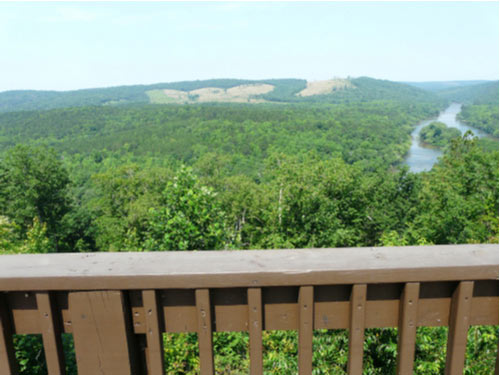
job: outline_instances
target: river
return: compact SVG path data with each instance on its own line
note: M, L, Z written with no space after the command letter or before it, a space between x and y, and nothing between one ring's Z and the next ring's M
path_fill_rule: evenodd
M420 142L419 137L420 130L427 125L434 121L444 122L449 127L458 128L463 135L467 130L471 130L474 134L480 138L487 136L487 134L480 130L469 126L462 123L456 119L457 114L461 111L462 104L458 103L452 103L450 106L440 113L439 117L424 121L418 124L411 134L412 142L409 152L404 163L409 166L411 172L418 172L427 171L431 169L434 164L438 161L438 157L442 155L442 151L438 149L422 145Z

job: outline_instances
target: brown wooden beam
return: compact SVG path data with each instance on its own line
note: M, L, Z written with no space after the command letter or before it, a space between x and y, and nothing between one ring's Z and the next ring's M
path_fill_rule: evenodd
M48 373L50 375L65 375L65 368L64 353L62 343L61 320L57 313L55 306L55 298L48 292L37 292L36 296L40 325L42 332L42 336Z
M262 322L262 295L261 288L248 288L248 316L249 345L250 365L250 375L261 375L263 372L263 365L262 356L263 358L262 331L263 327Z
M364 337L367 285L365 284L353 284L350 305L350 315L349 344L348 373L350 375L362 375L363 369Z
M450 311L450 319L448 337L445 375L449 375L462 374L464 366L468 332L470 324L470 315L474 284L472 281L463 281L459 283L453 296Z
M396 247L281 250L267 251L263 250L187 252L115 253L3 255L0 264L0 291L93 290L121 290L185 288L258 287L279 286L354 284L442 281L471 280L498 280L498 245L449 245Z
M200 375L214 375L213 345L211 313L210 296L208 289L197 289L195 293L196 299L196 306L198 314L198 335L200 359Z
M12 321L11 321L9 309L4 293L0 293L0 374L13 375L18 375L18 365L15 356L12 333L13 329Z
M312 343L313 335L314 313L314 291L312 286L302 286L299 290L299 299L298 297L299 312L299 375L310 375L312 372Z
M162 332L164 332L162 323L157 294L155 290L144 290L142 293L143 304L145 315L147 345L147 349L146 353L147 359L148 375L165 375L163 341L163 337Z
M90 292L69 292L69 308L71 313L76 357L79 374L126 375L134 375L138 373L136 360L134 354L133 332L126 316L126 306L123 291L94 291Z
M413 373L417 321L420 283L406 283L401 296L398 332L399 336L398 341L397 368L397 375L412 375Z

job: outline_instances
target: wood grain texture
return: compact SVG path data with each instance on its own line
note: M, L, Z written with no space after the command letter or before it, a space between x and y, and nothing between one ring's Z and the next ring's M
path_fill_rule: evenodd
M299 350L298 357L299 373L301 375L310 375L312 372L312 345L314 316L314 290L312 286L302 286L299 290L299 296L298 300L299 308Z
M155 290L144 290L142 293L143 304L145 315L145 322L147 346L146 352L148 375L165 375L163 341L162 331L164 331L161 319L161 313L159 309L158 297Z
M132 354L134 348L131 336L132 330L125 315L125 304L123 292L117 291L94 291L92 292L73 292L69 294L69 308L71 312L76 356L79 374L126 375L137 374L136 368L137 364Z
M197 289L195 293L198 319L198 335L200 358L200 375L213 375L214 373L213 344L210 297L209 289Z
M406 283L401 296L399 318L398 334L397 373L399 375L412 375L413 371L415 351L416 333L420 285L419 283Z
M350 375L362 375L363 369L363 355L365 320L366 305L367 285L365 284L353 284L350 305L350 314L349 337L349 344L348 373Z
M462 374L464 366L468 331L470 324L470 315L474 284L472 281L461 281L458 285L454 293L451 304L447 349L446 365L445 370L445 375L449 375Z
M249 288L247 292L248 304L248 320L249 342L250 368L250 375L261 375L263 372L263 355L262 332L263 327L262 320L262 295L261 288Z
M65 374L65 368L64 353L62 343L61 320L57 313L55 302L55 296L53 296L48 292L37 292L36 297L37 305L45 355L47 365L48 375L61 375Z
M257 287L287 285L319 285L412 282L447 280L456 281L459 274L461 280L475 280L498 279L498 245L445 245L409 247L356 248L284 250L210 251L194 252L111 253L3 255L0 264L0 291L46 290L120 290L186 288Z
M4 294L0 292L0 374L13 375L18 375L18 367L13 346L12 327L13 327L7 302L7 299Z

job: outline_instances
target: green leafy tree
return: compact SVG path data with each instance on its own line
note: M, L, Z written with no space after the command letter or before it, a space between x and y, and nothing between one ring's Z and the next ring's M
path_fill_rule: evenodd
M95 216L95 238L97 250L105 251L136 250L144 240L146 233L150 208L158 206L162 195L162 190L171 174L170 169L160 168L147 168L143 170L140 166L134 163L127 163L117 168L111 168L104 172L95 174L92 179L93 184L96 188L96 193L87 206L91 216ZM83 219L89 216L84 215Z
M164 190L158 206L150 209L149 215L147 237L144 243L144 249L152 251L165 250L205 250L226 248L229 232L226 222L226 217L222 209L221 204L216 195L210 188L203 186L195 176L190 168L183 167L172 180L168 182Z
M441 147L447 146L453 138L461 137L461 131L455 128L450 128L445 124L441 122L436 122L431 123L423 128L420 133L420 140L423 142L434 146Z
M0 216L0 254L11 253L16 252L20 245L20 242L17 234L18 228L8 217L4 216Z
M499 169L498 158L498 152L484 153L478 145L477 139L466 133L463 137L452 141L449 150L438 164L425 176L420 194L419 212L413 223L409 223L409 227L428 241L437 244L460 243L479 243L498 242ZM416 240L410 239L411 244Z
M63 217L69 210L68 190L69 177L67 172L58 158L54 150L43 147L35 147L19 145L8 151L0 161L0 213L14 222L20 230L20 236L24 237L29 229L33 224L34 219L41 225L46 227L46 234L54 243L56 247L59 238L58 227Z

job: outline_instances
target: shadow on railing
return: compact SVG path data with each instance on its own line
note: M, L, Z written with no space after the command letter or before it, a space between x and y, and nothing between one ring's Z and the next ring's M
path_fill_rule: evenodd
M461 374L463 370L469 325L498 325L498 245L448 245L444 246L247 251L7 255L0 257L0 374L16 374L17 368L12 341L12 334L42 334L49 375L64 373L64 358L60 333L73 333L79 375L164 373L162 333L167 332L198 332L201 374L214 373L212 333L216 331L249 331L250 374L262 374L262 330L299 330L299 374L312 374L312 329L349 329L348 374L362 374L364 332L366 328L399 327L397 374L412 374L417 326L449 326L446 366L446 374ZM147 346L143 351L138 343L144 335Z

